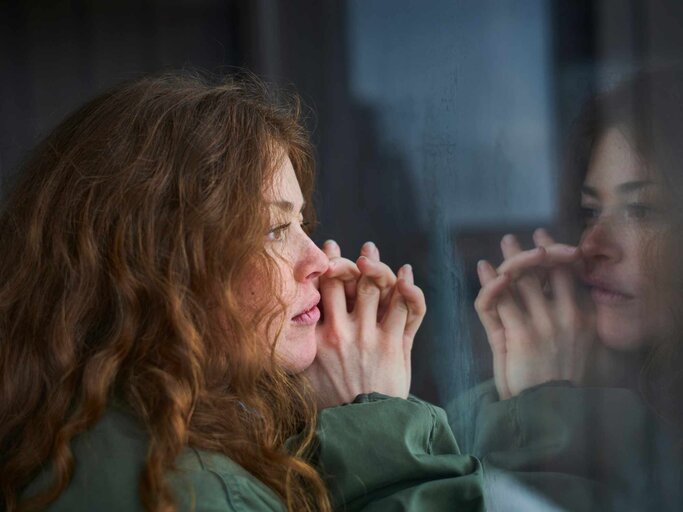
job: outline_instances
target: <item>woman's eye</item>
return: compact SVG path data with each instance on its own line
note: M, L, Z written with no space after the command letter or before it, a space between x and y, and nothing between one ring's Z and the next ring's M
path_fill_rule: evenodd
M285 239L287 230L290 227L291 223L286 223L273 228L268 232L266 236L267 240L272 241L282 241Z
M653 209L647 205L639 204L629 204L624 208L625 212L625 216L629 219L638 220L646 220L651 216Z
M585 206L581 206L579 212L580 220L583 225L589 225L595 222L599 217L601 213L600 209L593 207Z

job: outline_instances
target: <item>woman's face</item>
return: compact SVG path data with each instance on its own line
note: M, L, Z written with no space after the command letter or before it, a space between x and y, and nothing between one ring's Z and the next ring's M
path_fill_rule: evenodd
M328 258L314 243L305 232L302 225L303 219L302 214L304 199L290 159L287 156L275 174L273 184L265 191L270 213L270 229L266 236L267 249L277 262L283 296L287 308L283 325L276 342L276 353L289 371L296 373L303 371L313 362L317 351L315 331L316 325L320 318L320 312L317 306L320 300L318 288L319 276L328 269ZM268 339L272 339L273 333L269 333Z
M666 205L664 190L655 173L648 170L619 129L611 128L599 139L590 160L588 171L582 190L581 204L586 224L580 244L586 259L585 280L595 304L598 335L603 344L616 350L637 350L657 342L668 334L672 322L661 283L667 281L662 256L666 252Z

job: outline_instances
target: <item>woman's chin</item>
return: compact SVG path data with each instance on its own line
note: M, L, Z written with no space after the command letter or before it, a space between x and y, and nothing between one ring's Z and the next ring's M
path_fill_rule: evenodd
M646 343L645 338L641 332L639 322L628 321L628 319L611 318L602 320L598 316L597 323L597 330L598 338L603 345L613 350L619 351L632 352L642 349Z
M671 316L665 308L656 308L652 307L645 309L622 311L598 307L596 311L596 324L598 338L604 346L617 351L632 352L641 351L666 341L677 332L672 322Z
M278 344L276 351L281 358L283 366L292 374L297 374L306 370L314 362L317 352L317 342L314 328L308 329L298 329L294 332L287 333L285 337ZM297 331L311 331L309 332L295 332Z

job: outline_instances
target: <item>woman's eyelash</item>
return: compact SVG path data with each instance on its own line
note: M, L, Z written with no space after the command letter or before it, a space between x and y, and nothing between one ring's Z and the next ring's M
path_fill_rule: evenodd
M282 235L290 226L292 222L276 226L269 230L266 237L270 240L282 240Z
M653 207L646 204L638 203L632 203L621 206L616 212L621 219L626 220L645 220L650 218L656 210ZM602 213L602 208L585 206L581 206L579 214L581 222L584 224L589 224L596 221Z
M637 219L643 219L652 213L653 209L647 205L638 203L631 203L626 208L629 215Z
M283 235L292 223L288 222L274 227L269 230L266 237L270 240L275 240L275 241L283 239ZM309 234L313 226L313 223L309 221L299 221L299 225L305 233Z
M598 208L585 206L581 206L579 210L579 214L580 220L584 223L588 223L598 218L600 214L600 209Z

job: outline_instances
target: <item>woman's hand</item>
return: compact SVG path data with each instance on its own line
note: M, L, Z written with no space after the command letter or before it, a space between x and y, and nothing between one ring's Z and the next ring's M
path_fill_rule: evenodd
M499 395L503 399L511 397L530 387L552 380L568 380L580 383L584 376L590 346L595 338L593 315L579 305L572 267L581 260L579 248L556 243L544 230L539 229L534 234L535 249L523 251L514 236L508 235L500 242L505 260L497 270L483 259L477 267L482 287L475 302L475 308L484 327L493 353L494 377Z
M380 322L388 307L397 278L388 266L380 262L379 248L372 242L367 242L361 247L360 256L356 262L341 257L336 242L330 240L325 243L323 248L330 259L328 272L324 276L329 279L335 278L343 282L348 313L353 311L356 298L357 287L361 274L359 267L365 270L364 275L369 278L374 278L374 282L380 290L380 297L378 311L378 322Z
M324 318L318 325L318 351L315 361L305 372L317 392L320 408L351 402L358 394L374 392L405 398L409 393L411 374L410 355L414 338L426 311L423 292L413 283L412 268L404 264L396 277L389 267L379 261L379 252L373 244L365 244L356 264L341 257L339 245L329 241L322 247L330 259L330 267L320 280Z

